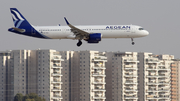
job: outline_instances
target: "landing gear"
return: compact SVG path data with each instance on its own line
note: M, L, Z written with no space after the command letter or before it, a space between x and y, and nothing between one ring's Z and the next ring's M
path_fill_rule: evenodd
M78 47L82 45L82 41L80 39L77 44Z
M135 43L135 41L134 43L133 38L131 38L132 44L133 46Z

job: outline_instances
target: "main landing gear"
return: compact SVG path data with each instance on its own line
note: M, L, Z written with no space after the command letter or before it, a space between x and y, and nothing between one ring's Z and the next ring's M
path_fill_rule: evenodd
M82 45L82 41L80 39L77 44L78 47Z
M134 43L133 38L131 38L132 44L133 46L135 43L135 41Z

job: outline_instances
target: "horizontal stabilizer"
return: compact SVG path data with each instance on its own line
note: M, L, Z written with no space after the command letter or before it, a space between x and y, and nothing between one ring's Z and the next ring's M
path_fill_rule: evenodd
M17 27L13 27L11 28L19 32L24 33L25 31L25 29L15 28Z

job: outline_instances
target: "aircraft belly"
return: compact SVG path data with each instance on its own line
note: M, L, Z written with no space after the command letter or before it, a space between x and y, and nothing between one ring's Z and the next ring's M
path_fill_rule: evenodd
M61 33L52 33L50 34L46 34L47 37L54 39L66 39L67 35L64 33L65 34Z

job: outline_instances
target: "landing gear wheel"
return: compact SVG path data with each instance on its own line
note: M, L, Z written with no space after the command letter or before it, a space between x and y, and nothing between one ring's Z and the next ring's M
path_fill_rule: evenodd
M131 38L132 44L133 46L135 43L135 41L134 43L133 38Z
M136 42L132 42L132 45L136 44L134 43Z
M82 41L79 40L79 42L77 44L78 47L82 45Z

